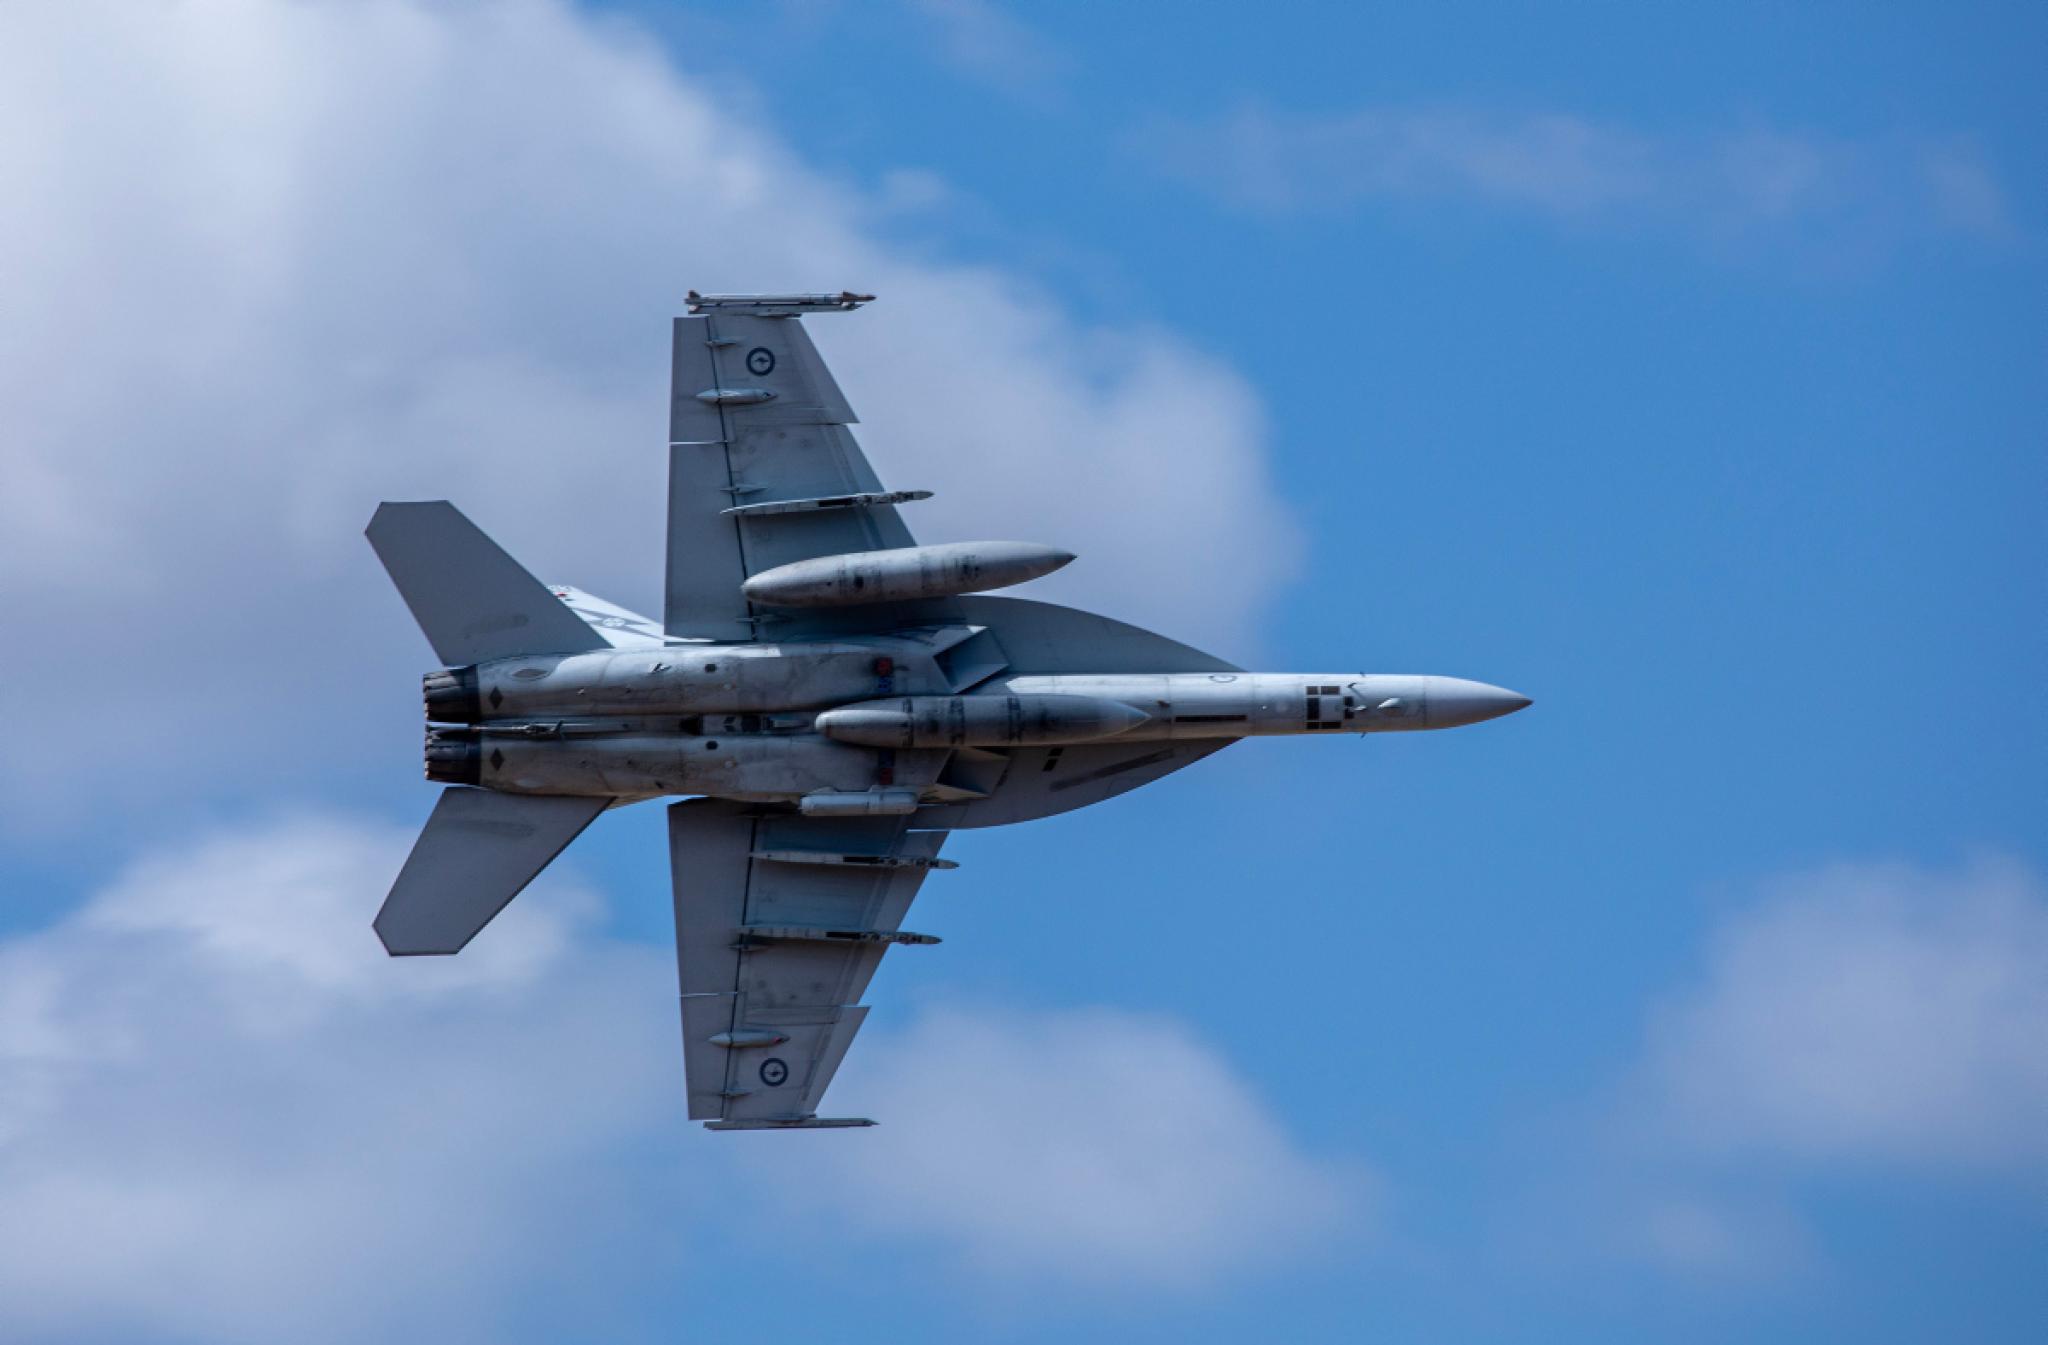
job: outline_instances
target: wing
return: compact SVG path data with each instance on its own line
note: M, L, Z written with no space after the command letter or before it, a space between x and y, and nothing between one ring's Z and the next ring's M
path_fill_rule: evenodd
M729 801L695 798L668 809L689 1112L719 1130L865 1125L865 1120L818 1118L816 1109L867 1010L858 1001L892 943L936 943L931 936L904 933L899 925L928 870L954 866L936 858L945 832L909 830L905 817L826 819L764 812Z
M667 578L664 624L669 635L734 640L752 639L761 620L781 618L755 610L740 594L740 583L758 571L810 557L915 544L893 505L930 492L885 492L848 428L856 419L795 312L820 306L795 297L795 303L705 301L701 313L674 322Z

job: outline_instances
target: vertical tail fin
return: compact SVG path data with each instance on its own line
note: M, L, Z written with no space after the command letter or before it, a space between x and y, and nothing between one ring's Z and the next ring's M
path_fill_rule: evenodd
M381 941L392 956L457 953L613 801L607 798L514 795L463 787L446 788L373 923Z
M525 654L579 652L606 648L608 643L447 501L382 503L365 531L369 541L443 665L454 667Z

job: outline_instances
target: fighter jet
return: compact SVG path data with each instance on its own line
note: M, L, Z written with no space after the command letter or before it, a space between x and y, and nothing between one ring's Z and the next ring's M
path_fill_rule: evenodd
M1144 629L1061 605L985 594L1048 574L1075 559L1057 546L1007 540L918 546L902 514L931 491L884 488L849 430L857 419L804 329L804 315L854 311L873 297L859 294L691 295L673 331L665 607L658 623L569 587L541 584L446 501L381 504L366 534L443 667L424 675L426 777L446 786L373 925L391 955L456 954L604 810L681 795L667 810L689 1115L720 1131L872 1125L869 1119L819 1116L818 1106L868 1010L860 1002L888 949L939 943L902 925L926 876L958 867L938 853L951 830L1023 823L1098 803L1168 775L1247 737L1436 730L1497 718L1530 704L1517 692L1452 677L1350 672L1256 673Z

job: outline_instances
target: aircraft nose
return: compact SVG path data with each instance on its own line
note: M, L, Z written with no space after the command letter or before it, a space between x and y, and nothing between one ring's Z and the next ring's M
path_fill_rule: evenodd
M1430 677L1426 695L1426 720L1429 728L1455 727L1480 722L1513 713L1531 704L1531 698L1505 688L1470 680L1445 677Z

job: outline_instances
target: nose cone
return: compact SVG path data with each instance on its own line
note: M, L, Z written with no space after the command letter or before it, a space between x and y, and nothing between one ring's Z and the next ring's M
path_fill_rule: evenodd
M1500 717L1521 709L1532 703L1530 698L1505 688L1470 680L1445 677L1429 677L1426 693L1426 722L1431 729L1461 726Z

